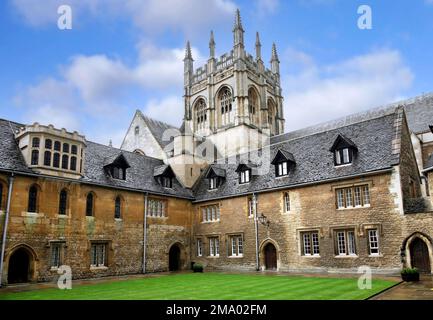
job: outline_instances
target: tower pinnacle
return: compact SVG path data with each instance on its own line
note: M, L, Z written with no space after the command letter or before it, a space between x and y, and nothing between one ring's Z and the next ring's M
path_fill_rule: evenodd
M261 58L261 45L259 33L258 31L256 34L256 41L255 45L256 49L256 59L257 61L261 60L262 56Z
M215 46L214 35L213 31L211 31L209 45L210 53L210 57L213 58L215 57Z

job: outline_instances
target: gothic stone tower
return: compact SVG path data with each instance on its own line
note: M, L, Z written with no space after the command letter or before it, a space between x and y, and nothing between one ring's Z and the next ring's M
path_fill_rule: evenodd
M210 140L217 148L220 155L229 156L259 147L270 136L284 133L283 98L280 84L279 61L275 44L272 47L272 57L270 63L270 69L266 68L262 60L260 37L257 32L255 45L256 49L255 58L244 50L244 33L239 10L237 10L233 30L233 49L219 58L215 58L215 44L213 32L211 32L209 45L210 57L205 65L194 70L193 59L189 41L187 44L184 62L184 94L185 112L184 121L194 134Z

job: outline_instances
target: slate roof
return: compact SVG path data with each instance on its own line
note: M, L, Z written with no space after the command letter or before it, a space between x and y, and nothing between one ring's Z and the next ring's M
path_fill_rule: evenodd
M362 112L350 115L326 122L294 131L271 137L271 144L293 139L305 136L327 131L364 121L388 115L394 113L396 108L400 106L404 108L410 130L415 133L428 132L429 130L429 125L432 125L433 121L433 93L429 93L424 95L386 105L375 108Z
M144 115L140 112L139 113L140 115L157 141L158 143L161 147L163 149L173 140L171 139L167 141L163 140L163 135L166 130L171 129L176 131L177 132L180 130L174 126L171 125L164 122L153 119Z
M269 152L263 152L260 159L260 155L252 158L255 163L262 163L261 169L263 174L253 175L250 184L239 184L237 169L240 156L230 159L227 163L213 164L218 168L226 170L226 180L216 191L208 192L208 184L204 176L194 187L194 193L197 201L202 201L277 188L294 186L299 184L314 183L326 180L361 174L387 169L399 163L399 153L393 154L392 149L392 141L396 133L394 125L395 120L399 119L396 107L393 112L379 117L323 132L275 143L270 146ZM333 153L328 150L339 134L350 138L358 146L358 152L351 166L334 167ZM296 164L290 171L288 176L276 178L274 167L269 163L279 148L291 153L296 160Z
M150 157L87 141L87 147L85 153L84 172L83 177L78 180L87 183L96 184L111 187L115 187L131 189L138 191L145 191L187 198L192 198L192 193L189 189L183 188L177 180L173 179L173 188L164 188L156 181L153 175L155 167L164 165L163 161ZM36 173L27 167L10 128L8 121L0 119L0 170L12 170L23 173ZM107 162L117 158L122 153L126 160L131 167L127 169L126 180L120 180L111 178L104 169ZM11 123L14 130L22 126L16 123Z

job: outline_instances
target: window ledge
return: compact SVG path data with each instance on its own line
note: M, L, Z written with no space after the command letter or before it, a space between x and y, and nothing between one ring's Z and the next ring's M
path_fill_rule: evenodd
M346 163L348 164L334 165L335 168L339 168L351 166L353 163Z
M69 219L72 218L68 215L62 215L58 214L57 217L60 219Z
M220 222L220 219L212 221L203 221L200 223L205 224L210 224Z
M373 258L381 258L384 256L381 254L371 254L369 255L368 256L368 257Z
M169 218L166 216L151 216L147 215L148 220L149 218L154 219L159 219L164 220Z
M371 205L365 205L363 206L358 206L343 208L337 208L338 211L352 210L367 209L371 207Z
M341 259L349 258L350 259L355 259L359 257L358 255L337 255L335 256L334 257L334 258Z
M321 258L321 256L319 255L302 255L303 258Z
M90 266L90 270L93 271L103 271L108 270L108 267L104 266Z
M94 220L94 216L86 216L86 220L92 220L90 221Z
M207 256L207 258L217 258L221 257L218 255L214 255L216 256Z
M42 217L45 215L42 213L26 212L22 212L21 216L26 217Z
M244 256L243 255L239 255L237 256L228 256L229 259L233 259L244 258Z
M218 188L213 188L215 189L208 189L208 192L213 192L218 191Z
M279 179L286 178L290 175L288 173L287 175L275 176L275 179Z
M50 266L50 271L53 272L57 272L59 268L60 267L53 266L51 268Z
M115 222L121 222L124 220L121 218L115 218L115 220L114 218Z

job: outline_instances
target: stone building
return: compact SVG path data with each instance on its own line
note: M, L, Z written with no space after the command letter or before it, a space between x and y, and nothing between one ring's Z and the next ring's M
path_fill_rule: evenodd
M260 38L257 33L255 58L245 52L242 22L237 11L233 31L233 50L216 59L214 38L211 32L209 61L203 66L195 70L189 42L185 54L184 121L179 128L148 118L137 110L120 149L91 142L78 133L39 124L26 125L0 119L0 228L2 235L2 284L57 279L60 265L69 265L74 279L187 269L194 263L202 263L209 270L268 270L314 272L356 272L359 266L367 265L376 273L396 273L403 267L415 267L430 274L433 269L433 215L431 203L433 180L433 95L426 95L284 134L283 96L281 91L278 56L275 44L271 49L272 57L269 70L262 62Z

